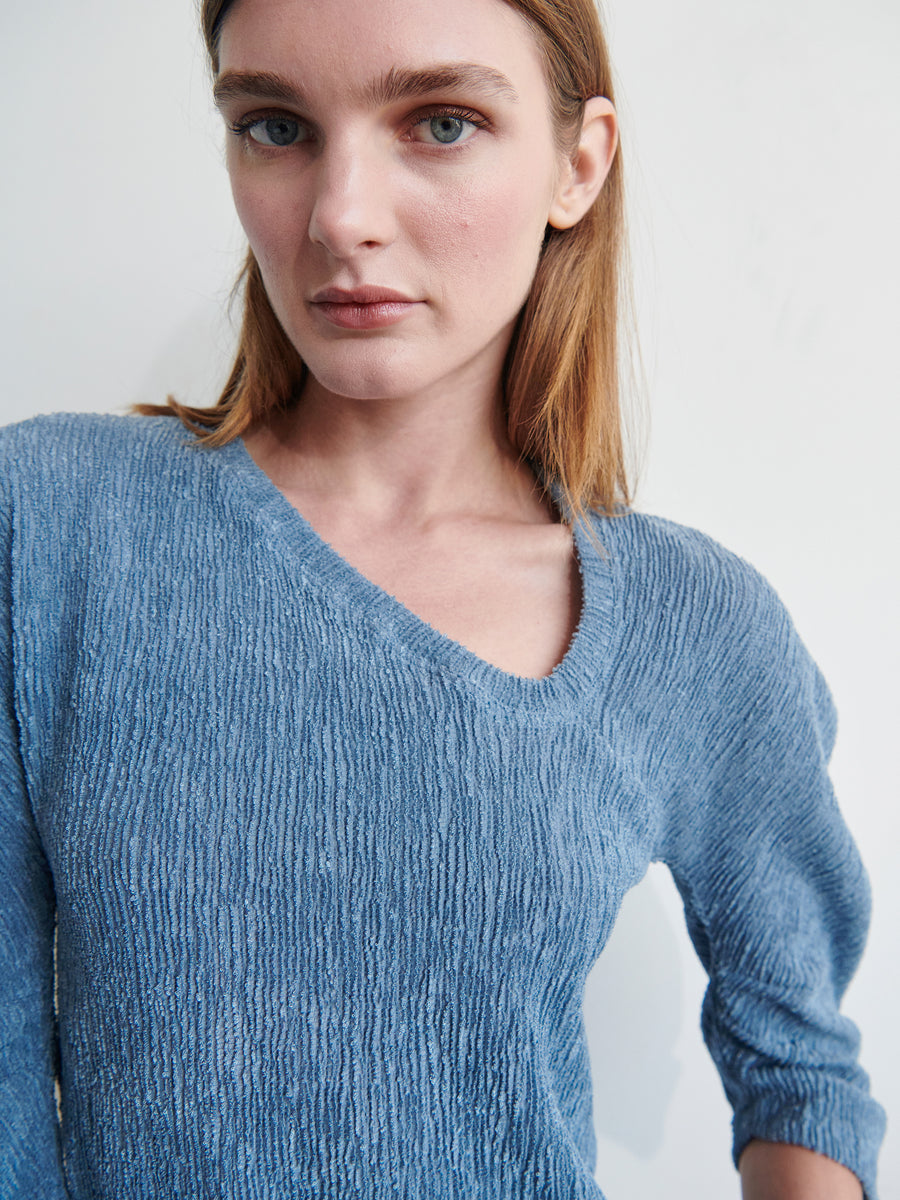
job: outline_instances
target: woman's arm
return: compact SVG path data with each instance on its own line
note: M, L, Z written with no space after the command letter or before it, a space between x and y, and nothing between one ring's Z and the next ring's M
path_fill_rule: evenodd
M68 1193L64 1182L54 1083L56 1075L57 1043L55 1026L53 948L55 909L52 880L31 809L20 747L20 734L15 707L12 596L12 505L3 493L12 487L16 454L7 454L7 431L0 431L0 1195L6 1200L64 1200Z
M745 1148L739 1162L743 1200L862 1200L863 1194L861 1183L851 1171L831 1159L799 1146L752 1140Z
M795 1163L818 1161L774 1146L800 1146L848 1166L870 1200L877 1200L877 1157L884 1130L884 1112L870 1095L868 1078L858 1062L859 1032L839 1006L862 955L869 916L869 886L860 856L835 799L827 769L837 724L828 688L773 590L749 568L720 554L716 575L684 603L680 657L690 672L686 679L671 667L666 736L677 738L665 760L674 770L662 814L658 855L669 866L683 899L689 934L710 979L702 1010L702 1030L733 1109L733 1156L737 1166L754 1140L773 1148L754 1149L744 1172L746 1200L861 1199L858 1187L849 1192L793 1181ZM817 1165L841 1179L841 1170L821 1161Z

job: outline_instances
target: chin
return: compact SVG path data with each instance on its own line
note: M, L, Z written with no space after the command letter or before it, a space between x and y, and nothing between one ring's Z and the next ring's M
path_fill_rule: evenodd
M396 399L400 399L402 394L400 387L391 381L365 380L325 380L314 377L319 386L331 395L353 401L376 401Z
M420 392L434 382L433 373L417 370L411 355L397 353L373 352L373 347L348 347L349 353L339 353L321 354L299 351L312 377L319 386L334 395L360 401L399 398Z

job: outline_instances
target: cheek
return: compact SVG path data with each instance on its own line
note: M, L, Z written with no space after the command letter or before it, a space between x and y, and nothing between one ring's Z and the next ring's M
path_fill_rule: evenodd
M499 173L488 181L478 180L450 197L441 199L431 208L430 241L445 265L476 281L477 289L472 295L492 300L508 295L517 308L524 299L534 273L544 234L549 206L535 193L534 180ZM420 222L425 209L419 208Z
M285 258L288 244L296 241L298 212L297 206L288 203L286 189L243 176L233 174L231 180L232 194L236 211L249 243L261 265L264 261L274 265Z

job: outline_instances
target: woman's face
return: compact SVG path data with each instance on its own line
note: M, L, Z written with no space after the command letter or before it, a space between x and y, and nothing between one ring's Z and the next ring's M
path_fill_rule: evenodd
M459 0L437 7L426 0L238 0L224 21L216 98L228 125L228 164L237 210L261 270L268 296L285 330L320 386L355 399L496 391L513 324L531 285L550 209L566 165L554 143L547 92L536 38L523 18L502 0ZM394 293L386 301L369 288Z

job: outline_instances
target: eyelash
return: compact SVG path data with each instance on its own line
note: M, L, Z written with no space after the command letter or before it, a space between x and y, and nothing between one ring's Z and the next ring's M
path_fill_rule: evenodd
M450 105L439 105L416 115L407 128L411 130L435 118L445 117L465 121L480 129L487 129L491 127L490 122L481 114L475 110L465 107ZM302 126L305 123L298 118L282 112L272 111L249 115L236 122L228 123L228 128L231 133L247 141L250 129L268 120L283 118ZM270 147L260 143L254 143L254 149L261 152L293 149L306 143L302 140L283 147ZM419 143L440 148L445 152L467 143L470 139L466 138L462 143L445 143L442 147L440 142Z
M449 105L436 107L423 114L419 114L410 127L414 128L431 120L442 117L461 120L470 123L478 129L486 129L490 127L490 122L478 112L468 108ZM449 143L446 145L451 146L456 143ZM426 143L431 145L440 143Z

